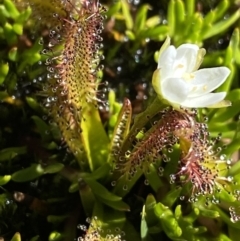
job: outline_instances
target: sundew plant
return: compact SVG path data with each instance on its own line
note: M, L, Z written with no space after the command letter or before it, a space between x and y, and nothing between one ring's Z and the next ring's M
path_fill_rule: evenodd
M0 0L0 163L0 240L22 241L72 241L153 241L157 240L200 241L236 241L240 233L240 169L239 158L240 136L240 86L239 82L240 64L240 2L236 0L207 1L181 0L116 1L84 0Z

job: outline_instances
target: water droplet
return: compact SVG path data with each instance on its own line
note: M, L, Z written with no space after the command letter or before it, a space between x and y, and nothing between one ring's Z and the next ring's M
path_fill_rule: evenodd
M233 177L232 176L228 176L227 179L227 181L232 182L233 181Z
M41 45L45 44L44 43L43 39L42 38L37 42Z
M144 183L147 187L149 185L149 181L146 179L145 178Z
M113 186L117 185L116 184L116 181L112 181L111 184Z
M185 200L185 196L180 196L180 200L182 201Z
M124 185L123 188L124 191L127 191L128 190L128 186L126 185Z

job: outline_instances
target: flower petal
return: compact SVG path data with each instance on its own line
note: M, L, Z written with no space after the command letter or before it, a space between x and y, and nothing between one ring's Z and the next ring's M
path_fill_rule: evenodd
M184 72L190 73L193 71L196 64L199 48L197 45L193 44L184 44L180 46L179 46L176 51L177 51L176 60L175 58L175 63L174 67L176 67L182 65L183 65Z
M220 92L218 93L209 93L205 95L203 95L199 97L188 98L184 101L179 104L182 106L192 108L198 108L207 107L215 104L221 101L225 98L226 94L226 92Z
M188 97L195 97L207 94L219 87L226 79L229 74L230 74L230 70L226 67L217 67L215 68L203 69L196 71L191 75L195 77L188 83L192 86L192 90Z
M185 101L188 95L190 90L191 90L190 87L183 79L179 78L170 78L163 80L161 86L162 94L163 98L169 101L169 102L178 103Z
M162 80L170 76L171 76L172 72L173 65L176 57L176 48L172 45L171 45L163 51L161 55L159 56L158 67L159 68L161 69L161 78Z

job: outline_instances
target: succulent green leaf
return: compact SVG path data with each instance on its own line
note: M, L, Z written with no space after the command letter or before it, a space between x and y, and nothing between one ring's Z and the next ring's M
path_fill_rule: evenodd
M99 200L106 205L114 209L115 210L122 211L127 212L125 211L130 211L130 209L129 205L122 201L123 200L113 201L108 199L102 198L102 195L98 195L97 198Z
M177 30L177 28L179 28L181 29L182 24L185 19L185 14L186 14L185 10L185 6L183 1L181 0L176 0L175 3L175 11L176 23L178 27L175 29Z
M123 175L117 180L117 184L115 186L113 190L113 193L117 194L119 196L123 197L128 194L131 190L131 189L137 181L141 176L142 175L142 171L138 171L131 180L128 180L127 175Z
M39 241L40 240L39 237L40 239L39 235L32 237L30 241Z
M16 34L21 35L22 35L23 31L23 25L18 23L14 23L13 26L13 30Z
M96 203L96 200L92 190L89 185L88 185L84 182L80 182L82 183L78 183L79 190L82 206L83 204L84 211L86 215L86 216L91 217L92 215L93 208L95 203Z
M4 5L9 14L9 16L15 20L16 19L19 17L19 12L14 4L11 0L4 0Z
M0 162L3 161L9 161L13 159L15 157L19 155L21 155L26 154L27 150L27 148L25 147L14 147L10 148L2 149L0 152Z
M40 105L35 98L27 96L26 99L27 104L35 111L38 113L42 114L43 112L41 107L40 106Z
M62 240L63 236L62 234L56 231L55 231L51 232L51 234L49 236L48 241L58 241Z
M149 228L153 227L158 223L158 219L157 218L154 210L155 210L156 201L153 195L149 194L147 197L145 205L145 210L146 214L145 217L147 224Z
M223 0L221 1L220 1L216 8L213 11L216 13L214 17L213 22L214 22L222 18L223 18L224 15L228 8L229 8L230 4L229 0Z
M176 4L175 0L170 0L168 6L167 18L169 29L169 36L172 37L174 35L175 31L176 23L175 8L175 4Z
M39 134L40 134L43 141L46 142L51 140L51 135L49 135L50 129L48 125L40 118L37 116L33 116L30 118L32 118L36 125L38 129Z
M61 163L53 163L55 164L50 164L45 167L44 168L44 173L53 174L51 173L56 173L60 171L64 168L64 165Z
M163 228L166 233L169 237L173 239L178 238L182 235L182 230L179 226L177 221L174 216L172 212L168 207L163 205L162 203L158 203L155 207L155 212L161 222Z
M12 174L12 180L16 182L25 182L33 180L39 177L44 174L44 170L42 166L43 165L37 164L32 164L31 166L22 170L20 170Z
M147 16L148 11L150 7L148 4L145 4L141 6L138 11L136 16L134 28L136 32L137 33L143 30L144 30L146 22Z
M161 186L163 186L163 184L159 177L158 173L155 166L151 164L150 164L148 168L148 172L144 174L146 175L145 176L153 190L156 192L158 191Z
M16 62L18 59L18 51L17 47L14 47L10 49L8 53L8 56L9 60L14 61L12 62Z
M176 201L179 197L180 194L182 190L182 188L173 188L173 189L169 191L165 197L163 198L162 203L165 205L167 205L171 207Z
M4 82L5 78L7 75L9 71L9 65L6 61L6 63L0 63L0 85Z
M186 0L185 3L187 16L189 17L189 16L193 15L193 14L195 11L195 0Z
M113 16L117 13L118 13L121 8L121 1L117 1L119 2L116 2L109 7L107 13L105 14L109 17L112 17Z
M87 154L89 166L91 171L95 170L97 168L105 163L107 159L109 141L101 121L98 110L92 105L90 105L85 108L83 115L85 119L86 120L81 122L82 134L82 139L84 146L85 150Z
M48 215L47 217L47 221L50 223L58 223L62 222L67 218L70 216L66 215L61 215L63 216L57 215Z
M146 29L146 30L140 32L138 36L138 37L143 39L144 38L149 38L158 40L161 39L161 40L165 38L167 35L169 31L169 26L163 25L162 25L155 27Z
M141 238L143 241L146 240L148 232L148 226L145 218L146 212L145 214L144 207L146 206L143 206L142 214L141 225L141 229L140 227L141 231L140 229Z
M0 176L0 186L4 185L10 181L11 179L11 175L3 175L5 176Z
M211 218L218 218L220 215L218 211L208 208L205 207L202 203L198 202L193 205L200 210L200 214L203 216Z
M145 31L149 28L153 30L154 30L155 27L157 27L157 24L158 26L161 20L162 19L158 16L154 16L152 17L151 17L147 19L145 25L146 29Z
M20 233L16 232L18 233L15 233L11 240L12 241L21 241L22 240L21 237Z
M122 198L110 192L102 185L96 181L92 179L86 178L83 177L84 181L89 185L95 195L101 197L103 199L111 201L118 201L122 199Z
M213 25L211 29L210 29L204 34L203 39L207 39L211 37L216 35L225 31L235 22L239 19L240 15L240 10L238 10L233 14L228 18L229 19L223 20Z
M128 30L132 30L134 25L132 16L130 12L130 8L128 2L125 0L123 0L121 1L122 5L122 12L125 20L126 26L126 27Z
M16 34L13 29L13 27L10 23L6 22L4 26L3 25L4 34L9 45L12 46L10 45L15 45L17 43L17 39L18 39Z

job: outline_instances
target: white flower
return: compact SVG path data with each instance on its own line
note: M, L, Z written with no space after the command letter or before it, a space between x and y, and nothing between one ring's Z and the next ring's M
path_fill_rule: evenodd
M223 101L226 95L226 92L212 93L211 92L220 86L226 79L230 73L230 70L226 67L221 67L202 69L198 70L205 54L205 49L200 49L196 44L183 44L176 49L173 45L170 45L170 40L168 37L163 46L160 50L157 69L153 75L153 86L159 97L163 99L175 107L179 107L180 106L192 108L205 107L217 107L228 106L230 102Z

